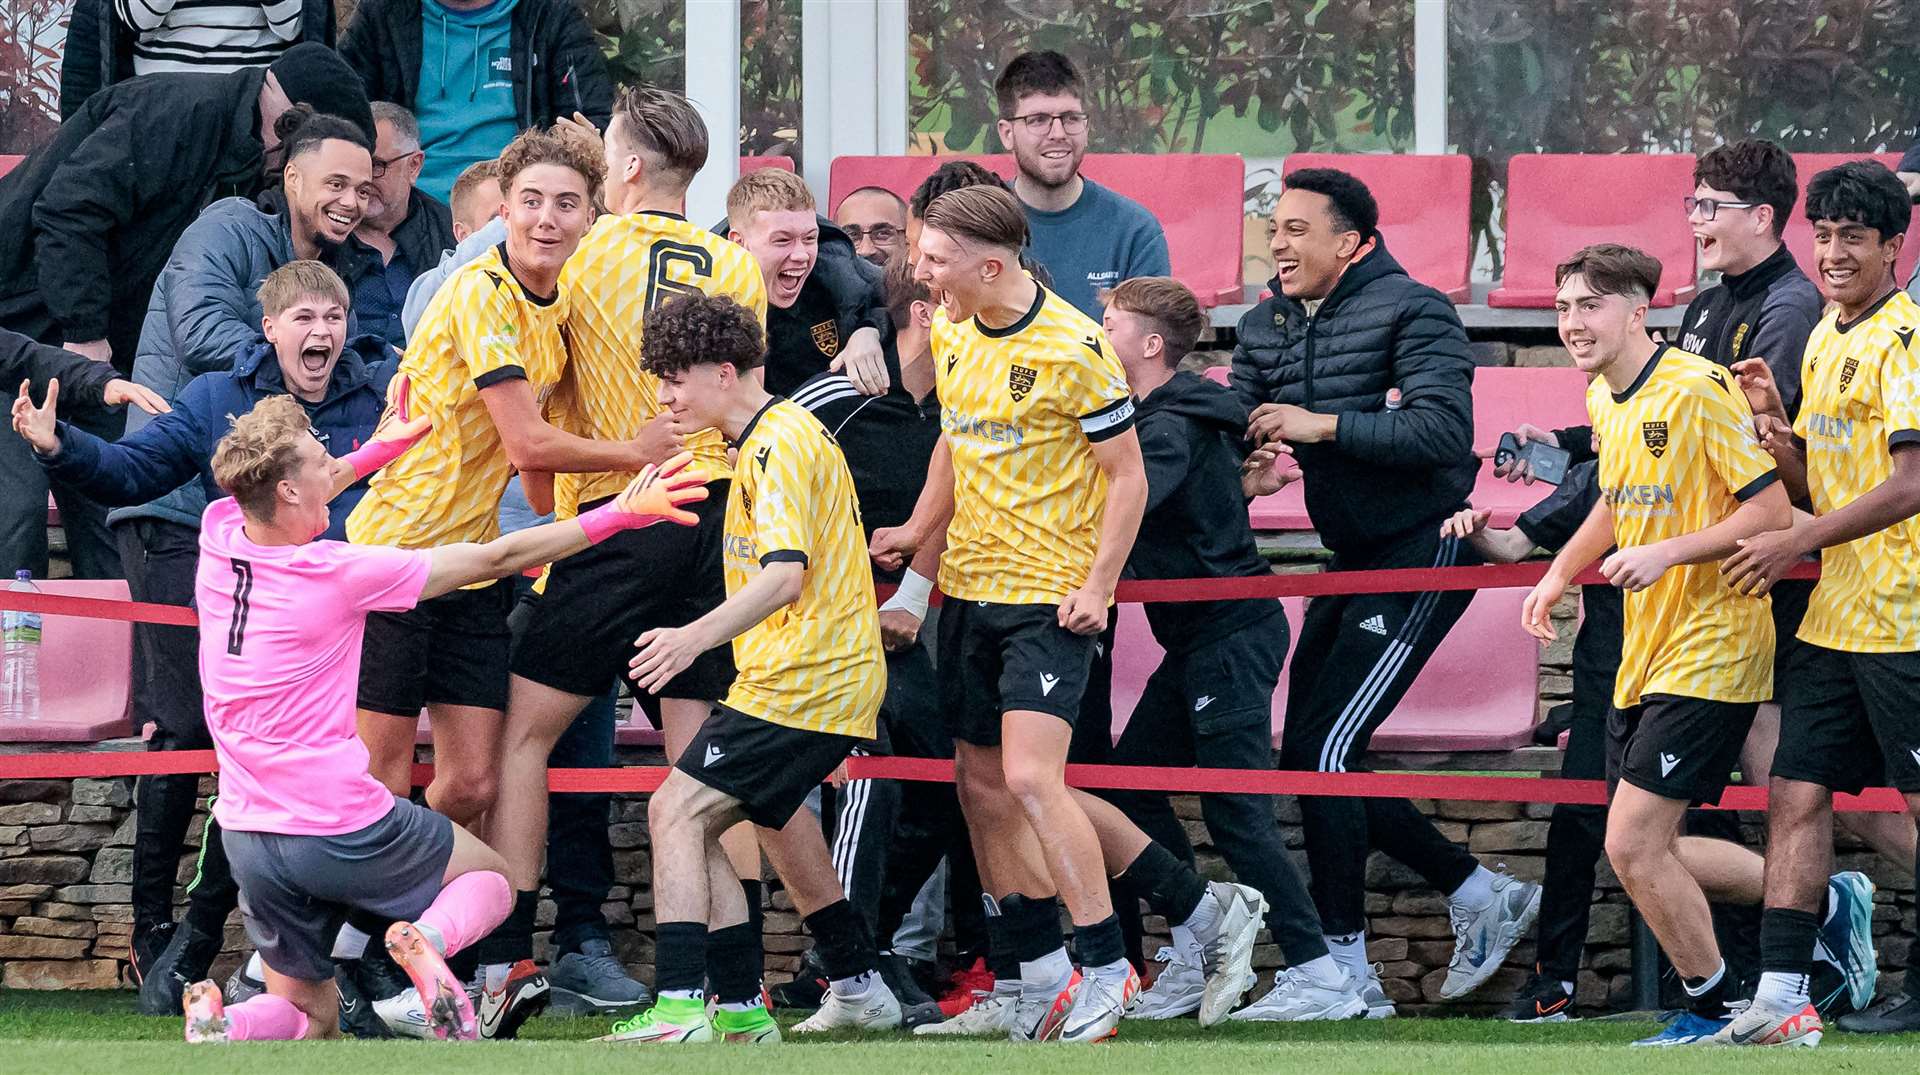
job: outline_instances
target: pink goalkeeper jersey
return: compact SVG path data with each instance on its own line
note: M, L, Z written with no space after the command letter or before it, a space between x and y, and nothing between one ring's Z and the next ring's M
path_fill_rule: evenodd
M195 591L200 631L200 669L208 726L220 764L215 819L227 829L298 835L334 835L363 829L393 809L394 796L368 773L369 754L356 734L356 698L366 613L373 611L404 611L416 605L429 574L430 552L320 540L299 546L260 546L247 539L237 502L227 497L209 505L203 518Z

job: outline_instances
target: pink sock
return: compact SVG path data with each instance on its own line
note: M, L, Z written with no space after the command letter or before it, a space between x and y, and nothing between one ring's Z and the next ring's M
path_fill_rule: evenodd
M261 993L241 1003L226 1007L224 1012L229 1024L228 1038L237 1041L299 1040L307 1034L309 1018L294 1004L282 997L267 993Z
M416 920L417 924L438 930L445 943L444 955L451 955L463 949L504 922L513 907L515 893L503 874L491 871L476 871L461 875L446 885L427 910Z

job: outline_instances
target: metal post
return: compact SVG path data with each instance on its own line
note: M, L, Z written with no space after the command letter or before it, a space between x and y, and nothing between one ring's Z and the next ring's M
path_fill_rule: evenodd
M1415 0L1414 54L1415 76L1415 152L1422 154L1440 154L1450 152L1447 130L1448 106L1447 0Z
M1629 923L1631 942L1631 992L1633 1009L1637 1011L1657 1011L1660 1007L1661 952L1657 940L1638 911L1629 906Z
M708 129L710 150L707 165L696 175L687 193L688 218L706 224L724 217L726 195L739 174L741 39L739 0L686 0L686 94L701 113Z

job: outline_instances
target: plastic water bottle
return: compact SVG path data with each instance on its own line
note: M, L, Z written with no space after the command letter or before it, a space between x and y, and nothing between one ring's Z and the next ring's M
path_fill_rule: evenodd
M39 613L8 609L0 617L0 639L4 640L0 652L0 723L40 719L39 651L42 633L42 618ZM9 592L16 593L41 593L31 582L31 571L19 570Z

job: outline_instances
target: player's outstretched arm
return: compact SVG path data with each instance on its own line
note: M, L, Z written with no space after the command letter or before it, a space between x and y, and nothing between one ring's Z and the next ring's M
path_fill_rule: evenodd
M411 413L410 380L404 376L393 379L389 387L389 405L373 433L365 444L344 456L334 458L331 463L333 483L331 499L399 457L416 444L431 430L431 419L424 415L416 417Z
M1893 471L1887 480L1834 512L1807 517L1789 529L1758 534L1740 542L1740 548L1722 563L1721 569L1731 586L1743 593L1764 594L1796 564L1815 551L1855 540L1920 514L1920 443L1904 442L1891 448Z
M1522 627L1541 642L1552 642L1557 636L1551 622L1551 611L1574 577L1603 553L1613 542L1613 518L1606 499L1597 500L1591 513L1551 562L1546 573L1523 602Z
M705 475L690 467L691 453L682 453L659 467L647 466L617 498L574 519L528 528L484 544L467 543L444 546L432 550L432 564L422 599L438 596L475 582L504 577L569 556L625 530L637 529L664 521L691 527L699 518L686 507L706 498Z
M655 445L645 438L628 441L602 441L580 437L548 424L541 415L540 406L530 385L525 380L511 379L490 384L479 392L514 468L524 473L531 471L586 473L639 471L643 466L659 464L672 454L657 455Z
M636 639L637 653L629 663L636 683L643 689L657 692L703 652L726 643L800 597L807 565L795 560L778 560L765 564L758 575L713 610L684 627L652 629Z
M870 543L870 556L877 565L888 571L899 570L903 564L915 558L918 550L938 539L942 542L953 511L954 481L951 456L946 434L941 434L929 462L927 478L911 517L902 526L876 529Z

